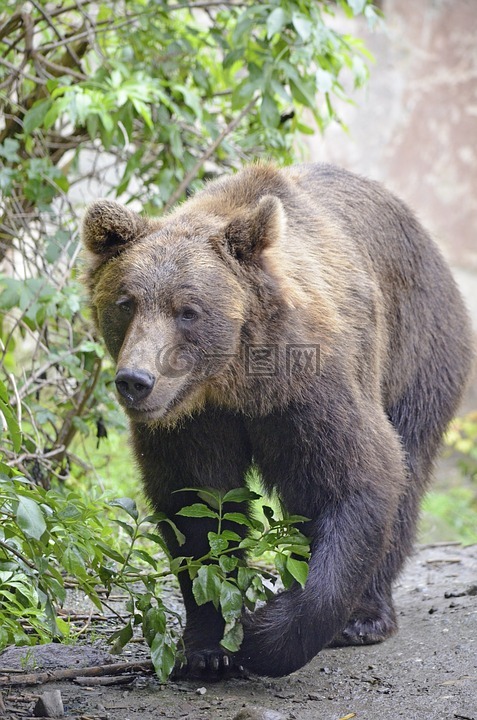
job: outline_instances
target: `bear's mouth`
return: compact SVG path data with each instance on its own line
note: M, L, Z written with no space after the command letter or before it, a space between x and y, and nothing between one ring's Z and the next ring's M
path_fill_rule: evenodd
M125 408L126 412L133 421L147 423L156 421L164 417L168 410L169 406L167 405L148 409L139 409L128 407Z
M167 418L177 407L181 405L185 397L187 397L189 390L188 386L186 386L174 397L162 404L151 407L140 408L123 405L125 410L131 419L135 422L152 424Z

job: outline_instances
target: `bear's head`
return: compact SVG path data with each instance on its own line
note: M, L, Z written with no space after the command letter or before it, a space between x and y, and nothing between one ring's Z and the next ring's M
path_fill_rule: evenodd
M280 199L267 194L252 205L227 212L216 200L200 203L188 201L175 213L158 220L145 218L113 201L99 200L88 208L83 223L83 239L87 256L86 278L95 322L116 365L116 386L122 403L133 422L171 424L201 407L218 384L223 388L237 376L241 362L241 346L246 326L253 325L253 316L266 310L266 287L273 295L273 282L263 268L262 255L283 230L284 214Z

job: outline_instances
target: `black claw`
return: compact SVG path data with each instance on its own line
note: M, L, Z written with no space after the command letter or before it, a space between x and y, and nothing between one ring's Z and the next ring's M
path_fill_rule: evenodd
M215 649L213 650L203 650L191 651L188 657L180 656L177 658L176 665L172 674L172 678L181 678L185 679L189 678L202 679L210 682L240 676L247 677L243 665L236 665L234 658L228 655L222 649Z

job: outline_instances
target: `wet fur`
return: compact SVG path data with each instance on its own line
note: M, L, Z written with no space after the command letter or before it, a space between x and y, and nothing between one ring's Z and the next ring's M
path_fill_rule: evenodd
M173 491L183 487L208 486L226 489L241 486L252 461L259 467L266 490L276 490L289 511L312 518L305 529L313 548L306 588L294 587L244 619L245 639L239 654L231 659L219 648L224 623L211 605L196 607L188 578L180 576L187 613L185 640L191 674L215 676L240 665L261 675L283 676L306 664L325 646L379 642L397 631L391 588L412 548L419 508L445 428L455 412L472 362L469 322L451 274L436 247L408 208L379 185L328 165L305 165L283 170L259 164L210 184L171 214L158 220L145 219L104 200L94 204L85 217L83 234L90 261L86 279L97 324L119 366L141 363L152 371L159 346L165 343L189 342L195 365L186 382L157 378L157 397L173 404L164 417L141 423L141 409L129 408L134 449L153 506L173 517L186 536L186 546L178 549L173 533L164 532L172 554L200 556L208 550L209 521L174 517L177 510L191 499ZM207 330L194 335L178 326L171 305L192 282L195 293L207 301ZM286 372L286 345L319 344L321 356L320 375ZM248 345L278 346L278 367L272 378L245 373L245 352ZM119 293L135 295L135 315L124 327L110 309Z

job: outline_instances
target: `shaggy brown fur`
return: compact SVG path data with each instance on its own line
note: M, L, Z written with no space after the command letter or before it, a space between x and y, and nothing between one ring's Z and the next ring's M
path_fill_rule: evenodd
M173 517L187 538L180 550L172 533L164 532L172 554L202 556L207 550L210 521L173 516L190 499L176 490L194 485L228 489L240 486L252 461L260 468L265 488L277 491L288 510L311 518L306 528L313 549L306 588L294 587L244 619L245 637L241 651L232 659L219 647L224 624L212 605L196 607L188 578L180 576L187 614L185 638L190 674L221 675L238 664L264 675L284 675L304 665L325 645L379 642L396 631L396 622L391 595L392 585L412 547L419 507L444 430L455 411L471 364L470 326L458 292L441 254L409 210L379 185L328 165L306 165L283 170L260 164L210 184L168 216L154 222L106 200L93 204L85 216L83 234L89 258L87 282L98 327L117 365L117 386L130 419L135 451L148 494L156 508ZM249 362L258 345L267 347L274 364L269 374ZM321 364L301 362L303 345L313 354L319 345Z

